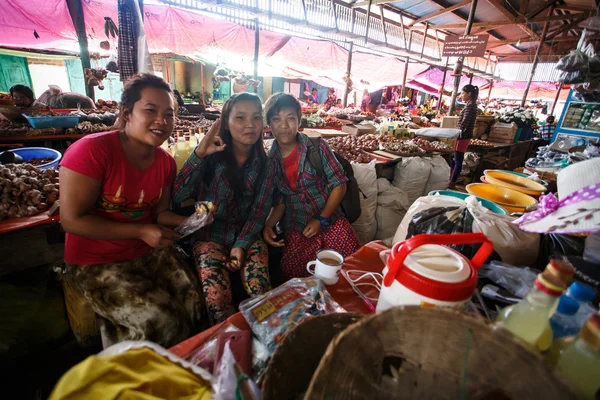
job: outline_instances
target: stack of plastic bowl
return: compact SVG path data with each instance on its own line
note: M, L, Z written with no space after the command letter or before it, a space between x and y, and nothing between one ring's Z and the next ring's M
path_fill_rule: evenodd
M466 186L467 192L473 195L478 196L491 201L500 206L510 213L525 212L527 207L531 205L537 204L537 200L533 197L516 190L493 184L474 183Z

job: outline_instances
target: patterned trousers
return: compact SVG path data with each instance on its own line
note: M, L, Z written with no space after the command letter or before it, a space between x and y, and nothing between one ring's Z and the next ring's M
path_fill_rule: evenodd
M195 263L201 284L211 325L221 322L235 313L232 296L230 273L224 265L229 260L229 249L222 245L212 242L197 242L193 250ZM244 264L240 270L243 285L247 294L251 296L258 296L271 290L268 266L268 252L267 247L263 240L257 240L247 251Z
M88 300L95 313L100 317L100 325L103 347L127 340L146 340L155 342L166 348L170 347L186 339L199 331L202 311L202 300L197 279L187 264L175 248L171 247L166 249L155 249L140 257L130 261L91 265L80 265L68 264L66 273L72 276L76 290Z

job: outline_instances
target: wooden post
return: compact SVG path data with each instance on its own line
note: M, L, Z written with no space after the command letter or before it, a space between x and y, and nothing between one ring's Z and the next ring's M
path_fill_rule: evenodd
M366 44L368 43L368 39L370 23L371 10L372 0L369 0L368 8L367 9L366 24L365 43Z
M405 49L409 49L407 47L407 41L405 32L405 28L403 20L403 16L401 15L400 14L400 19L401 27L402 37L404 44Z
M254 57L254 80L258 80L258 71L259 49L259 45L260 45L259 41L260 33L259 29L260 27L258 18L255 18L255 36ZM258 93L257 87L256 89L255 87L253 92Z
M490 83L490 88L488 94L488 102L489 102L491 98L491 94L493 89L494 82L491 78Z
M302 4L303 8L304 17L306 24L308 24L307 11L305 0L302 0Z
M85 69L91 68L91 63L89 53L85 23L81 0L67 0L67 4L72 21L76 30L80 49L80 58L83 70L83 72L86 95L93 100L95 100L94 88L88 84L88 80L85 77Z
M386 48L388 44L386 26L385 25L384 11L383 6L379 6L380 11L380 15L384 37L384 41L386 46Z
M425 25L425 30L423 35L423 39L421 51L420 58L424 58L423 57L426 41L429 24L429 22L426 22Z
M200 104L205 105L205 94L204 75L204 65L201 61L200 65L201 79L201 86L202 90L201 95Z
M443 95L445 83L447 72L448 65L449 61L449 57L447 57L446 62L444 68L443 78L442 83L440 89L439 96L439 100L437 109L440 110L442 109L441 104L442 106Z
M331 0L331 4L333 13L334 19L335 24L336 32L339 32L338 19L336 7L334 0Z
M523 96L521 103L521 107L524 107L525 105L528 94L535 71L537 67L539 60L540 53L546 38L549 27L551 22L550 21L546 21L543 29L539 45L536 50L535 58L533 62L531 70L525 90ZM549 11L548 16L551 16L555 8L554 4Z
M406 50L411 51L412 51L412 41L413 31L411 30L410 29L409 34L408 49Z
M402 87L402 94L403 98L405 96L406 88L407 75L408 71L409 61L409 57L406 57L405 64L403 80Z
M470 75L469 84L470 85L472 85L472 83L474 75L472 72Z
M455 111L455 106L456 100L458 93L462 74L462 70L464 59L464 57L459 57L456 64L454 68L454 76L455 74L454 87L451 102L449 109L449 114L450 116L454 115ZM472 0L471 6L469 15L464 35L469 35L472 27L478 0Z
M353 47L353 42L350 42L350 48L348 52L347 67L346 72L346 76L349 77L351 76L352 59ZM347 100L349 93L349 88L347 82L346 85L344 93L343 103L344 109L347 105Z
M351 17L351 33L354 34L355 28L356 15L356 11L353 7Z
M555 99L550 112L549 115L553 115L557 104L559 99L560 94L562 89L562 84L559 84L559 85Z

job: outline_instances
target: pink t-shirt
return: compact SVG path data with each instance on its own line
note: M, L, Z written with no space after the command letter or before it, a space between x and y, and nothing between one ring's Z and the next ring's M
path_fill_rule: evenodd
M68 148L59 165L102 182L101 193L90 213L109 220L127 223L152 223L152 209L157 203L165 187L171 187L176 173L175 159L161 148L157 147L154 161L151 167L145 170L136 169L128 161L116 131L87 135ZM131 260L141 256L152 249L143 240L98 240L67 233L64 258L67 263L85 265Z

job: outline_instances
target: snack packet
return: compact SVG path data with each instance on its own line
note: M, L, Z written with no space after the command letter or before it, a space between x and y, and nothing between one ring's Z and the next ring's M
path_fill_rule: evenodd
M197 202L195 205L196 212L194 213L185 221L175 228L175 232L185 237L195 232L205 226L211 224L214 220L214 213L215 209L212 202Z

